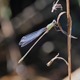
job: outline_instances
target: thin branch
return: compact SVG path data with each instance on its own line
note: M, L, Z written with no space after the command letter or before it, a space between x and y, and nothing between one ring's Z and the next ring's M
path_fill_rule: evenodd
M57 19L57 23L60 30L57 31L60 31L64 34L68 36L68 33L62 29L62 27L59 21L60 21L61 16L62 16L67 12L63 11L65 12L61 12L58 16ZM78 38L72 35L69 37L76 39Z
M62 57L58 57L59 55L59 53L47 63L47 66L50 66L54 61L54 60L58 59L63 60L66 64L67 66L68 64L68 62L63 58Z
M67 45L68 49L68 64L69 62L68 67L68 72L69 80L71 80L71 36L70 38L71 34L72 26L72 22L70 14L70 0L66 0L66 4L67 12L67 17L68 29L68 34L67 43L68 47Z

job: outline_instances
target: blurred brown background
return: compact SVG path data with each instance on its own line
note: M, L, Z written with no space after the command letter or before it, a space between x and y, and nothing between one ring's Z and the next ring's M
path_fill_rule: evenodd
M61 57L65 58L67 61L67 36L63 34L60 32L58 32L55 30L54 29L49 32L46 36L41 39L38 43L26 57L22 63L20 64L18 64L18 60L23 56L35 41L35 40L31 43L28 45L24 47L20 47L18 44L22 36L26 35L41 28L46 26L48 24L54 19L56 19L61 10L59 9L53 13L51 13L52 6L54 1L57 1L55 0L0 0L0 80L62 80L66 75L67 77L67 67L65 63L63 61L59 60L54 61L54 63L49 67L46 66L46 63L52 58L59 52ZM72 71L76 70L79 66L80 68L80 44L79 46L80 40L80 1L78 0L70 0L71 12L72 19L73 23L72 35L73 35L79 38L77 40L73 39L72 40ZM65 31L67 31L66 16L65 14L61 19L62 26ZM65 11L66 9L66 5L65 0L60 0L59 3L61 3L63 7L63 10L61 11Z

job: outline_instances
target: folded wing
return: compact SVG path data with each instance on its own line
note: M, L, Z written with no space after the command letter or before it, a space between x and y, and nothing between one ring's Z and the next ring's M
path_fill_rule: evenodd
M19 46L20 44L22 48L23 47L29 44L30 43L42 34L46 29L47 28L43 28L39 30L31 33L22 37L19 43Z

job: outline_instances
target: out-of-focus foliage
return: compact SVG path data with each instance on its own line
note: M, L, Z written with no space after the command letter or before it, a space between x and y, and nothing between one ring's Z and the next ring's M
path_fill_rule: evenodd
M5 18L6 19L10 19L11 15L12 15L11 10L9 4L9 0L0 0L0 17L4 19Z
M79 6L80 8L80 0L78 0Z

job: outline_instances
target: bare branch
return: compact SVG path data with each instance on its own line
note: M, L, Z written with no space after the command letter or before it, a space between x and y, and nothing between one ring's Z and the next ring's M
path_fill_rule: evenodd
M63 58L61 57L57 57L59 56L59 53L47 63L47 66L50 66L54 61L54 60L58 59L63 60L68 66L68 62Z
M57 23L60 30L57 31L60 31L64 34L72 38L77 39L77 37L70 35L72 36L68 35L68 33L63 30L61 25L59 21L62 15L63 15L67 12L63 11L65 12L61 12L58 16L57 19Z

